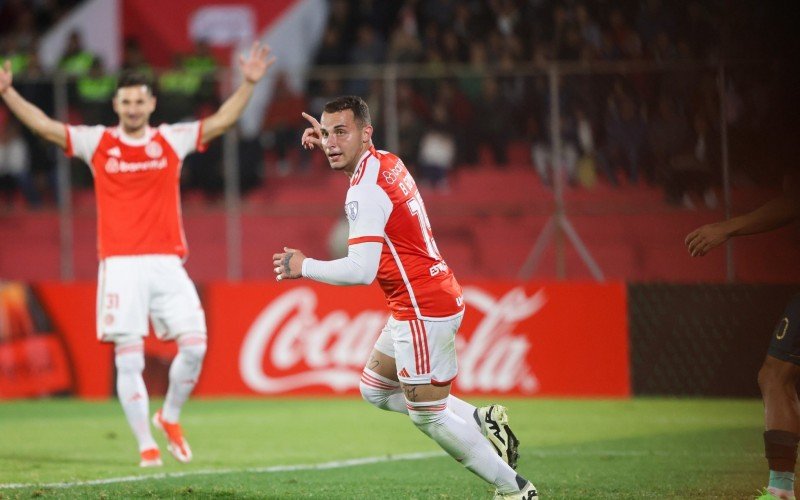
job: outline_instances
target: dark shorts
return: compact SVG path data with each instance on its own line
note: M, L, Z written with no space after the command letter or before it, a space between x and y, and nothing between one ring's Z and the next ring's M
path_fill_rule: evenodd
M776 358L798 365L800 365L800 295L796 295L789 302L784 312L773 331L768 351L768 354Z

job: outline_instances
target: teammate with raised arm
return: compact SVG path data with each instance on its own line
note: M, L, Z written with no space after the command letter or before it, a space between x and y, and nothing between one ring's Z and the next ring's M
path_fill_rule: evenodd
M170 366L168 391L163 406L153 417L153 424L166 434L169 452L180 462L190 462L193 454L179 424L180 411L197 382L206 350L206 328L204 312L197 293L183 266L187 251L181 218L179 179L183 159L191 152L204 150L207 143L233 126L243 112L256 84L274 61L269 48L254 42L248 56L238 59L243 82L214 114L200 121L150 128L149 119L157 104L147 77L128 72L120 77L112 103L120 122L116 127L66 125L50 118L13 89L10 64L7 60L0 72L0 96L21 122L37 134L63 148L68 156L75 156L85 161L93 172L97 206L99 263L96 316L98 340L115 343L116 388L124 413L138 443L141 467L162 466L161 454L150 430L148 394L142 376L145 361L143 339L148 333L148 315L158 338L178 342L178 353Z
M438 251L423 202L414 180L398 156L376 149L371 142L373 129L367 104L359 97L344 95L325 104L320 121L304 113L311 126L304 131L300 144L307 149L320 148L326 155L332 169L347 174L350 185L344 207L350 226L348 256L339 260L325 261L308 258L299 250L287 248L272 257L277 280L305 278L336 285L367 285L377 278L385 294L391 314L377 341L361 376L360 390L364 399L380 409L408 414L414 424L469 470L496 487L496 499L538 499L535 486L515 472L518 442L509 428L505 407L494 405L479 409L449 394L450 386L457 373L455 338L464 313L461 287Z
M763 435L766 456L770 471L768 487L760 499L794 500L794 475L800 431L800 403L797 392L797 385L800 380L800 295L796 295L788 304L772 335L767 355L758 374L758 380L765 408L765 431ZM703 256L732 237L762 233L784 226L800 218L800 175L796 172L790 172L784 178L782 195L766 203L752 212L727 220L705 225L693 231L686 237L685 242L691 255L697 257Z

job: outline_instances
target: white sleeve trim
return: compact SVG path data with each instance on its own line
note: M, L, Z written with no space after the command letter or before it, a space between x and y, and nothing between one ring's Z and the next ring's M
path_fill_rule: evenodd
M350 244L347 256L338 260L325 261L307 258L302 262L302 277L334 285L367 285L374 281L378 270L383 244L376 242L365 242L351 245Z
M160 133L175 151L181 160L196 150L199 141L200 125L199 121L183 122L175 124L163 124L158 127Z
M77 126L67 125L67 129L69 136L69 142L71 146L71 155L84 161L91 167L91 161L105 131L106 127L100 125L94 126L89 126L81 125Z

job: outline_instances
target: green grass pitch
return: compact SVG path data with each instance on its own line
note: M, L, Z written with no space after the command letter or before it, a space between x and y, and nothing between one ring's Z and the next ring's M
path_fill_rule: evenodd
M271 399L191 400L184 409L181 422L195 454L192 464L178 464L167 452L161 435L156 435L164 455L164 468L140 470L134 441L116 401L88 402L69 399L0 402L0 498L162 498L477 499L490 499L494 490L443 454L402 415L379 411L358 399ZM751 498L767 479L762 438L763 406L756 400L641 399L626 400L575 400L507 399L512 428L522 442L519 472L533 481L543 499L654 498Z

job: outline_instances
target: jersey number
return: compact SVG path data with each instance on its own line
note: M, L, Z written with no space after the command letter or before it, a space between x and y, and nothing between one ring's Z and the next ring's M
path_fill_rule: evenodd
M428 254L430 257L436 260L442 260L432 234L432 229L419 192L418 192L406 202L411 214L416 217L420 226L422 236L425 242Z
M105 309L117 309L119 306L119 294L115 293L108 293L104 296L106 297L105 305Z

